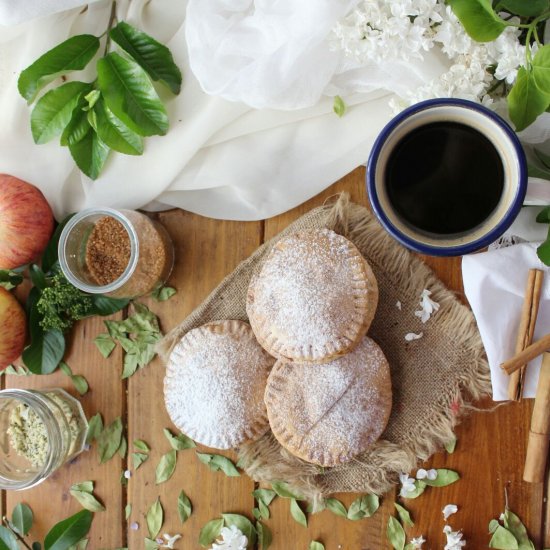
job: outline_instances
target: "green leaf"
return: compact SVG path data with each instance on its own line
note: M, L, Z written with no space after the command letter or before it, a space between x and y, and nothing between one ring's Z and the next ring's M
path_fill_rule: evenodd
M74 545L73 545L68 549L71 550L86 550L88 545L89 539L82 539Z
M65 146L72 145L83 139L90 130L90 124L88 121L87 112L83 110L85 103L84 99L80 97L79 101L75 108L72 112L70 120L63 130L60 139L60 145Z
M309 550L325 550L325 546L321 543L317 541L311 541L309 546L308 549Z
M86 394L89 390L89 385L85 377L81 375L72 375L70 378L78 393L82 396Z
M166 427L163 431L165 436L168 440L173 449L177 451L188 449L197 447L194 441L183 433L181 433L176 436L168 429Z
M341 117L345 114L346 110L346 105L340 96L338 96L338 95L334 97L333 108L334 113L338 116Z
M446 443L445 446L444 446L448 454L453 454L455 450L457 442L457 439L455 438Z
M151 506L146 515L146 521L148 529L149 534L151 539L155 539L158 534L161 530L164 519L164 514L162 506L158 497L157 499Z
M453 11L464 27L469 36L478 42L488 42L494 40L503 32L506 27L505 23L494 11L492 7L491 0L450 0L449 3Z
M82 492L92 493L94 488L94 482L92 481L85 481L77 484L73 484L70 489L71 490Z
M127 504L125 507L125 518L127 521L130 517L132 512L132 506L131 504Z
M89 444L96 439L97 439L103 430L103 422L102 418L101 413L98 413L89 419L88 425L88 429L86 439L86 443Z
M74 82L68 82L48 92L38 101L31 114L31 129L34 141L38 144L43 144L47 142L57 135L61 133L71 120L74 111L83 93L90 89L90 84L76 81Z
M124 459L126 457L127 451L127 440L125 436L123 435L121 439L121 443L117 451L120 457Z
M104 511L105 507L97 500L91 492L76 489L74 485L69 491L72 496L79 502L84 509L94 512Z
M148 460L149 456L148 454L140 453L132 453L132 458L134 470L137 470L144 462Z
M95 56L100 44L99 38L92 35L79 35L70 38L47 52L21 72L18 81L18 91L29 103L33 101L40 89L60 75L72 71L84 69L91 59Z
M27 535L31 528L33 523L33 513L31 509L27 504L19 503L13 508L11 523L14 528L18 534L25 536Z
M550 94L541 91L535 82L533 74L527 71L523 66L519 68L516 80L508 96L508 101L509 115L516 128L516 132L524 129L534 122L537 117L545 111L550 102Z
M32 284L40 290L42 290L48 286L44 273L40 267L35 264L31 264L29 268L29 272Z
M240 474L231 460L221 455L196 452L197 455L200 461L208 466L211 470L216 471L221 471L229 477L236 477L240 476Z
M237 514L222 514L225 526L230 527L234 525L236 527L247 537L248 541L248 546L253 548L255 544L256 540L256 532L254 527L251 521L247 517Z
M513 534L507 529L499 525L493 534L491 539L489 543L489 548L494 548L504 550L519 550L518 543Z
M347 518L347 512L346 508L342 502L337 499L332 498L325 499L326 508L336 515Z
M550 206L546 206L537 214L536 221L538 223L550 223Z
M89 531L94 514L87 510L82 510L76 514L56 524L48 533L44 541L44 550L66 550L72 545L83 539Z
M405 542L406 539L404 529L396 518L392 516L390 516L388 521L386 534L388 539L392 546L396 550L404 550Z
M540 90L541 92L550 93L550 44L546 44L539 49L533 58L532 63L533 79L536 85ZM547 103L546 107L548 107Z
M94 89L85 96L84 97L84 98L87 103L88 110L92 109L98 101L101 96L101 92L98 90Z
M98 444L98 448L100 459L100 463L103 463L111 459L116 453L121 445L123 428L121 418L118 417L108 426L101 432L97 438Z
M0 285L7 290L10 290L16 287L23 282L23 277L20 273L10 270L0 270Z
M151 294L151 296L154 300L158 302L162 302L167 300L171 297L177 293L176 289L171 287L164 286L160 286L155 289Z
M546 265L550 265L550 228L547 238L537 249L537 254L540 260Z
M30 371L35 374L50 374L56 369L63 357L65 352L65 339L63 333L58 330L50 330L43 332L39 327L33 331L33 318L31 315L31 344L24 349L22 356L23 362Z
M374 494L366 494L353 501L348 510L348 519L353 520L359 520L366 517L370 517L379 509L379 497Z
M266 489L255 489L252 493L256 500L263 503L268 507L277 495L274 490Z
M265 519L266 520L270 518L270 513L269 508L264 502L260 501L258 503L258 508L259 514L261 519Z
M426 485L434 487L443 487L452 484L460 479L460 475L455 471L447 469L436 469L437 473L436 479L430 480L426 478L422 480Z
M119 119L114 115L103 100L99 100L94 108L94 112L97 120L96 126L99 137L107 146L116 151L130 155L141 155L143 152L143 141L142 137L131 130Z
M415 490L410 492L407 492L405 496L402 496L402 498L407 499L412 499L416 498L421 495L424 491L427 485L425 482L427 480L416 480L414 484L415 486Z
M549 6L549 0L499 0L500 7L512 14L513 14L525 17L535 17L543 13Z
M160 81L167 85L174 94L179 94L181 89L182 77L180 70L174 62L172 55L169 49L147 34L137 29L125 22L121 22L110 31L110 37L115 42L133 58L147 73L154 81Z
M20 550L17 540L11 531L5 527L0 525L0 550Z
M113 52L98 61L97 67L98 75L98 84L107 105L114 114L127 126L139 135L165 135L168 129L168 120L166 111L145 71L136 62L124 58L118 54Z
M177 455L175 450L172 450L162 456L160 461L156 469L156 485L163 483L169 479L173 474L175 470L176 465Z
M279 496L285 498L293 498L297 500L304 500L304 497L291 490L289 486L286 482L280 481L276 481L272 483L272 488L275 493Z
M73 159L81 171L93 180L97 179L107 159L110 150L99 138L94 130L90 129L86 135L78 142L69 145L69 149Z
M488 530L490 534L494 533L500 524L499 524L498 520L494 519L493 519L489 522L488 529Z
M75 214L70 214L63 219L57 226L45 249L41 259L41 265L44 272L49 273L57 262L58 260L58 246L61 233L65 226Z
M261 550L267 550L272 542L272 534L269 528L265 525L258 521L257 521L255 525L256 527L256 531L258 536L258 540Z
M92 298L93 305L91 314L96 315L105 316L113 314L127 307L130 301L127 299L120 299L99 295L93 295Z
M144 546L145 550L158 550L160 547L156 541L148 538L144 538Z
M97 336L94 340L96 346L104 358L108 358L114 349L115 349L116 345L115 341L106 333L102 333Z
M204 547L208 547L219 535L224 525L224 520L220 518L212 520L206 523L201 530L199 536L199 544Z
M124 357L123 368L122 379L126 379L132 376L138 369L139 364L138 357L136 353L129 353L127 352ZM130 340L127 341L131 342Z
M296 499L292 498L290 500L290 511L292 516L296 522L305 527L307 527L307 518L306 516L300 507Z
M184 523L191 515L193 510L191 501L182 489L178 498L177 508L179 517L181 522Z
M507 508L504 513L504 525L513 535L517 541L519 550L534 550L534 545L530 540L526 529L519 517Z
M394 505L398 513L400 519L402 523L410 526L414 526L414 523L411 518L409 512L406 508L395 502Z
M133 446L137 449L143 452L147 453L151 450L150 449L149 445L144 441L140 439L138 439L133 441Z

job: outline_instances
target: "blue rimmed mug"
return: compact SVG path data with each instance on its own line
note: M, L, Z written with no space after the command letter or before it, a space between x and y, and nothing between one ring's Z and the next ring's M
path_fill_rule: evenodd
M423 254L438 256L459 256L479 250L498 239L514 221L523 203L527 187L527 167L524 151L514 130L497 114L479 104L470 101L457 99L433 99L416 104L406 109L391 120L383 129L374 144L367 165L366 185L373 211L385 229L404 246ZM396 148L413 131L424 126L441 122L450 122L468 126L486 137L495 149L502 164L503 180L502 190L494 208L481 223L472 228L456 233L436 233L419 228L402 216L390 198L387 176L388 162Z

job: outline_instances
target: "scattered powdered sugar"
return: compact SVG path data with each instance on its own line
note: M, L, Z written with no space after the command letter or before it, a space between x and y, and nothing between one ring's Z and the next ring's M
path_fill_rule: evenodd
M391 383L388 364L380 348L370 339L365 337L355 350L346 355L326 364L295 364L278 362L269 378L266 394L266 401L273 432L282 445L302 458L326 466L349 460L375 442L384 430L391 410Z
M407 333L405 336L405 340L409 342L415 340L417 340L423 337L423 332L417 333L419 334L414 333L410 332L412 333Z
M260 341L270 351L278 351L281 356L298 358L303 357L322 358L351 346L364 329L368 315L369 287L363 258L350 241L328 229L307 233L299 233L285 238L277 243L265 263L249 294L247 308L251 324ZM332 348L332 353L326 351Z
M218 448L228 448L237 446L258 430L258 426L262 421L267 429L266 411L263 396L269 370L274 361L257 343L249 326L241 321L227 321L215 323L190 331L174 349L169 360L165 382L165 400L168 413L177 427L200 443ZM229 323L232 329L220 328L223 323ZM215 331L208 328L214 325Z

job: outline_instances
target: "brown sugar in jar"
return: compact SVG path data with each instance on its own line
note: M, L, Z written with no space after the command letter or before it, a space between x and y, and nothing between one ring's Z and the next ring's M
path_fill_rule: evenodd
M114 297L133 298L147 294L166 281L172 269L174 258L173 245L163 225L136 211L102 208L86 210L74 216L65 227L61 235L59 245L59 256L61 268L69 281L82 290L92 293L99 293Z

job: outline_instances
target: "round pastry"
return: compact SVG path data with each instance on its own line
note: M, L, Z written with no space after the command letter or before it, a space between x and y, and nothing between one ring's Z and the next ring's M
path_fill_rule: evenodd
M392 404L392 394L390 374L388 363L381 349L372 339L365 337L351 353L323 365L309 364L296 364L277 361L269 376L265 394L268 416L273 433L282 446L303 460L325 466L333 466L347 461L366 450L380 437L388 422Z
M284 238L276 243L257 276L251 280L247 297L247 313L253 330L260 344L273 356L298 362L324 362L349 352L365 335L373 319L378 301L378 287L372 270L353 243L344 237L328 229L298 233Z
M220 449L235 447L246 441L257 438L267 431L268 423L265 404L263 399L267 378L274 361L258 344L249 325L236 319L209 323L188 332L174 348L169 358L164 381L164 395L167 412L177 428L201 444Z

